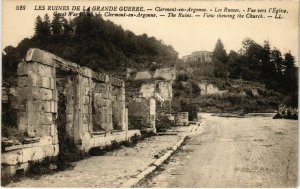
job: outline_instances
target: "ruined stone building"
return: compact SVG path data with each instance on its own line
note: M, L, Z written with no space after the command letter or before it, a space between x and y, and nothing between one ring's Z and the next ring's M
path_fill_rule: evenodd
M155 72L147 71L137 72L134 78L132 79L137 80L145 80L140 89L140 93L141 93L143 97L148 98L155 96L155 94L159 95L163 101L169 101L171 100L173 95L172 88L173 81L176 79L176 72L175 68L162 68L154 71Z
M141 81L142 84L136 90L136 92L133 96L135 97L129 99L127 105L128 109L129 121L129 129L133 126L139 125L141 130L144 131L156 132L156 119L158 111L163 104L168 106L172 99L173 94L172 87L173 82L176 77L176 72L174 68L163 68L152 71L144 71L138 72L131 76L133 81Z
M198 84L198 85L200 89L200 94L203 95L221 95L229 92L227 91L229 90L221 90L216 86L210 83L202 82Z
M183 58L182 58L184 62L193 62L198 61L202 63L207 62L212 62L212 52L206 51L197 51L193 52L189 55L183 56Z
M113 76L102 73L95 72L90 69L65 60L50 53L37 49L30 49L27 53L24 61L19 63L18 67L17 98L17 119L18 131L24 134L24 140L18 145L2 146L2 176L13 175L19 170L24 170L28 168L30 162L39 161L47 157L53 157L58 155L60 150L59 145L62 139L66 136L77 146L78 150L87 152L91 149L111 145L109 144L129 140L132 136L140 135L140 131L136 130L128 130L128 111L125 106L125 86L124 81Z

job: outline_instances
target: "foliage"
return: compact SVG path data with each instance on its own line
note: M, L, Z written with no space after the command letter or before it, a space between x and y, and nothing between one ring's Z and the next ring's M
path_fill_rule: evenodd
M213 53L213 59L215 67L214 72L215 77L226 78L241 79L245 80L263 82L267 88L272 89L286 95L291 96L298 91L297 76L297 69L295 66L295 59L293 55L289 52L283 55L282 54L279 49L275 48L271 49L269 42L266 40L262 46L251 39L247 38L242 42L242 47L239 52L231 51L227 56L220 38L217 42L215 49Z
M228 58L227 54L224 48L224 46L221 40L219 39L218 39L214 50L212 56L212 57L214 64L215 69L214 70L214 75L217 77L226 78L228 74L227 75L228 65L227 67Z
M219 39L218 39L214 50L213 52L212 59L213 57L213 61L220 61L222 63L226 63L228 60L227 54L224 48L224 46L221 40Z
M197 106L193 105L192 104L193 99L197 98L200 94L200 89L198 85L195 81L189 80L186 83L187 76L183 74L179 74L181 75L177 75L176 79L173 84L173 89L174 97L171 105L174 110L175 110L175 114L176 114L182 111L185 112L189 112L189 120L194 120L197 116Z
M100 15L96 15L91 12L84 12L79 16L69 20L60 16L54 16L51 22L47 13L43 19L39 16L36 18L35 27L35 32L33 37L22 40L17 47L8 46L4 48L3 54L3 79L8 81L11 77L16 76L17 66L21 59L25 57L26 53L29 48L39 48L48 51L68 60L75 62L82 66L86 66L96 71L104 71L112 73L119 73L120 76L124 76L125 71L128 67L140 70L146 68L150 63L155 62L158 67L166 67L173 66L178 60L178 54L172 47L153 37L149 37L145 34L140 35L136 35L130 31L126 30L110 21L105 21Z

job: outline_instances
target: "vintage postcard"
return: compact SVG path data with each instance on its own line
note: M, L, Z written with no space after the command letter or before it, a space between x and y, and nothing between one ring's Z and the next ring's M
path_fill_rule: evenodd
M299 0L213 0L136 1L74 0L2 0L2 34L1 147L1 182L3 187L31 187L122 188L139 187L184 188L229 187L233 188L252 187L298 187L298 79L299 57Z

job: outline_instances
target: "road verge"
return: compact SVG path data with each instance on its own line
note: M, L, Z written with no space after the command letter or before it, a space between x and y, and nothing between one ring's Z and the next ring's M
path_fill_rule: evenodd
M171 157L182 144L189 135L194 133L198 131L199 127L203 126L203 124L202 122L194 125L190 132L188 133L183 134L180 140L170 149L166 151L166 153L149 165L147 168L137 175L135 177L131 178L125 182L119 187L123 188L130 188L134 187L142 180L148 175L154 171L160 166L170 157Z

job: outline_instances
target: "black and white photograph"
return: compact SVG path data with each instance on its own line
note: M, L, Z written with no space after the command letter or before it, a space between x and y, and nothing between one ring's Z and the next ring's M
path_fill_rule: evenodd
M2 49L1 66L1 186L11 188L294 188L299 187L298 161L299 145L298 111L299 41L299 0L142 0L126 1L112 0L2 0L1 45Z

